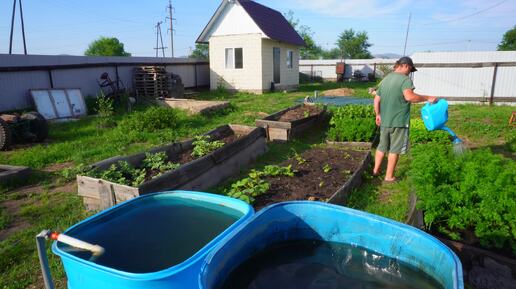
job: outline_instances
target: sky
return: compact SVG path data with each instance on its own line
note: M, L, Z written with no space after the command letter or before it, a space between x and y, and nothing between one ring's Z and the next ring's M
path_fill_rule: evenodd
M374 54L394 53L402 55L410 13L411 19L406 54L425 51L495 51L504 33L516 25L516 0L447 0L300 0L255 0L262 4L284 13L292 11L301 24L311 28L315 42L327 49L334 47L339 33L350 28L368 33L369 41L373 45L369 50ZM168 0L87 0L22 0L28 53L48 55L83 55L89 43L101 36L116 37L125 44L125 49L134 56L155 56L156 36L156 23L163 20L162 33L165 46L170 47L167 13ZM174 49L176 57L188 55L195 46L195 41L219 5L221 0L173 0L174 12ZM0 53L8 53L12 7L13 0L0 0ZM17 13L14 41L14 53L19 54L23 53L19 14ZM169 47L165 56L171 56Z

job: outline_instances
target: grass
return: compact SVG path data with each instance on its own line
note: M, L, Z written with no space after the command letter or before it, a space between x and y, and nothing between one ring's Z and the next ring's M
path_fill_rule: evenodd
M185 113L178 113L178 127L154 132L134 132L127 133L116 127L106 129L97 127L98 119L92 116L73 122L51 124L49 141L41 145L20 147L8 152L0 152L0 157L2 164L23 165L35 168L34 176L20 184L0 185L0 230L16 221L26 222L26 227L0 241L0 288L17 289L31 287L42 288L39 266L35 249L35 235L44 229L64 230L90 215L83 210L82 200L77 196L75 187L60 187L74 178L74 168L82 163L89 164L114 156L138 152L151 147L200 134L221 125L229 123L253 125L256 119L293 105L297 99L301 98L316 91L344 87L353 88L357 97L366 97L369 83L319 83L302 85L297 93L270 93L262 95L239 93L230 95L222 92L202 92L197 98L211 100L229 100L232 106L226 111L205 116L190 116ZM513 108L477 106L452 106L450 110L450 127L473 146L498 148L502 152L507 153L507 140L515 139L514 130L504 127ZM403 221L407 205L407 197L411 190L410 179L406 172L410 162L410 156L401 159L398 173L402 180L399 184L384 185L376 179L368 178L363 188L352 193L350 204L354 207ZM278 164L292 156L296 152L300 153L322 142L325 136L322 129L319 134L308 134L297 140L286 144L269 144L269 151L257 160L256 168L260 169L269 164ZM48 250L48 254L52 272L57 288L65 288L65 277L61 261ZM21 205L16 213L10 216L3 207L5 201L18 201ZM25 189L23 193L14 189L16 185L38 185L34 188ZM118 113L113 119L120 124L128 115ZM59 163L63 165L55 172L46 172L41 169L56 168ZM417 106L412 111L417 116Z
M75 187L66 189L60 187L75 177L75 167L85 164L90 164L110 157L138 152L151 147L200 134L226 123L254 125L256 119L293 105L299 99L314 91L341 87L342 84L326 83L302 85L298 92L288 93L277 92L258 95L245 93L229 94L222 92L202 92L197 98L209 100L229 100L232 106L225 111L204 116L191 116L183 112L178 113L178 127L151 132L132 131L128 133L118 127L112 128L98 128L98 117L90 116L77 121L51 124L49 139L45 144L30 146L21 146L11 151L0 152L1 163L5 164L29 166L36 170L31 179L18 183L0 186L0 230L16 220L25 222L28 226L0 241L0 288L19 289L31 286L42 287L39 266L35 249L35 235L45 228L62 231L90 215L83 210L82 200L77 196ZM325 135L321 134L316 136L309 135L301 140L282 145L273 143L266 154L259 159L257 166L263 166L268 163L282 161L291 155L293 149L300 152L321 141ZM57 288L66 288L65 277L61 261L47 249L52 273ZM3 208L4 201L20 201L20 209L13 215L9 215ZM354 88L356 96L366 95L368 86L363 83L358 84L346 83L346 87ZM112 118L118 125L129 116L120 112ZM22 193L13 189L21 185L35 185L36 187L27 189ZM139 111L147 107L139 107Z

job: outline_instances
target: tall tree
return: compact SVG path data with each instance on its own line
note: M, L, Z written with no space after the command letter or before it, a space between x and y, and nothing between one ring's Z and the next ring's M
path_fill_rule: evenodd
M498 50L501 51L512 51L516 50L516 26L515 26L510 30L509 30L505 33L501 42L498 46Z
M189 56L189 58L192 58L204 60L208 60L209 58L209 45L207 44L203 44L197 43L195 48Z
M368 59L372 58L372 54L367 49L373 45L368 42L368 36L366 31L356 32L352 29L348 29L340 34L336 43L337 47L341 50L341 54L344 58L353 59Z
M305 25L300 25L299 20L294 17L294 12L290 10L285 15L285 17L288 21L303 39L305 41L306 47L300 48L300 55L301 59L317 59L321 57L323 49L315 43L313 37L314 33L311 30L311 28Z
M104 37L100 37L100 38L92 42L87 49L84 54L87 56L130 56L132 55L124 50L124 44L120 42L117 38L113 37L112 38Z

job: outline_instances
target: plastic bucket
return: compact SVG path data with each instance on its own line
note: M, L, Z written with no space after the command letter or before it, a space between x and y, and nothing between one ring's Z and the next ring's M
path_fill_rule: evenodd
M287 202L273 205L266 208L259 212L244 225L227 236L207 257L200 274L199 279L200 288L207 289L219 288L230 273L247 259L270 245L281 242L299 240L320 240L332 242L345 243L362 247L409 264L423 271L432 277L447 289L463 289L462 270L461 263L455 254L447 247L435 238L424 232L413 227L371 214L343 207L317 202ZM274 288L274 284L270 284L270 288Z
M222 196L195 192L177 191L165 193L152 194L139 197L111 208L91 217L67 230L64 234L102 246L106 249L106 253L97 259L90 260L88 253L76 251L61 242L53 242L52 251L61 257L67 277L69 289L114 288L134 289L149 288L157 289L166 288L198 288L198 277L203 260L209 251L225 236L254 214L252 207L242 201Z
M448 104L445 99L441 99L434 104L426 103L421 110L422 118L427 129L431 131L443 128L448 120Z

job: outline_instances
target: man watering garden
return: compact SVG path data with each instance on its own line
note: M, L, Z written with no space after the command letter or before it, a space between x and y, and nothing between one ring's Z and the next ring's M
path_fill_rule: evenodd
M379 175L382 162L386 154L388 155L388 161L386 174L384 179L387 183L396 181L394 173L400 154L404 154L408 151L409 145L409 134L410 112L411 103L427 102L436 103L437 97L420 95L413 92L415 88L412 81L409 77L410 73L417 71L410 57L402 57L395 63L393 73L388 74L382 81L376 91L372 91L374 98L374 108L376 116L376 123L380 128L380 140L375 157L375 163L373 171L373 175Z

